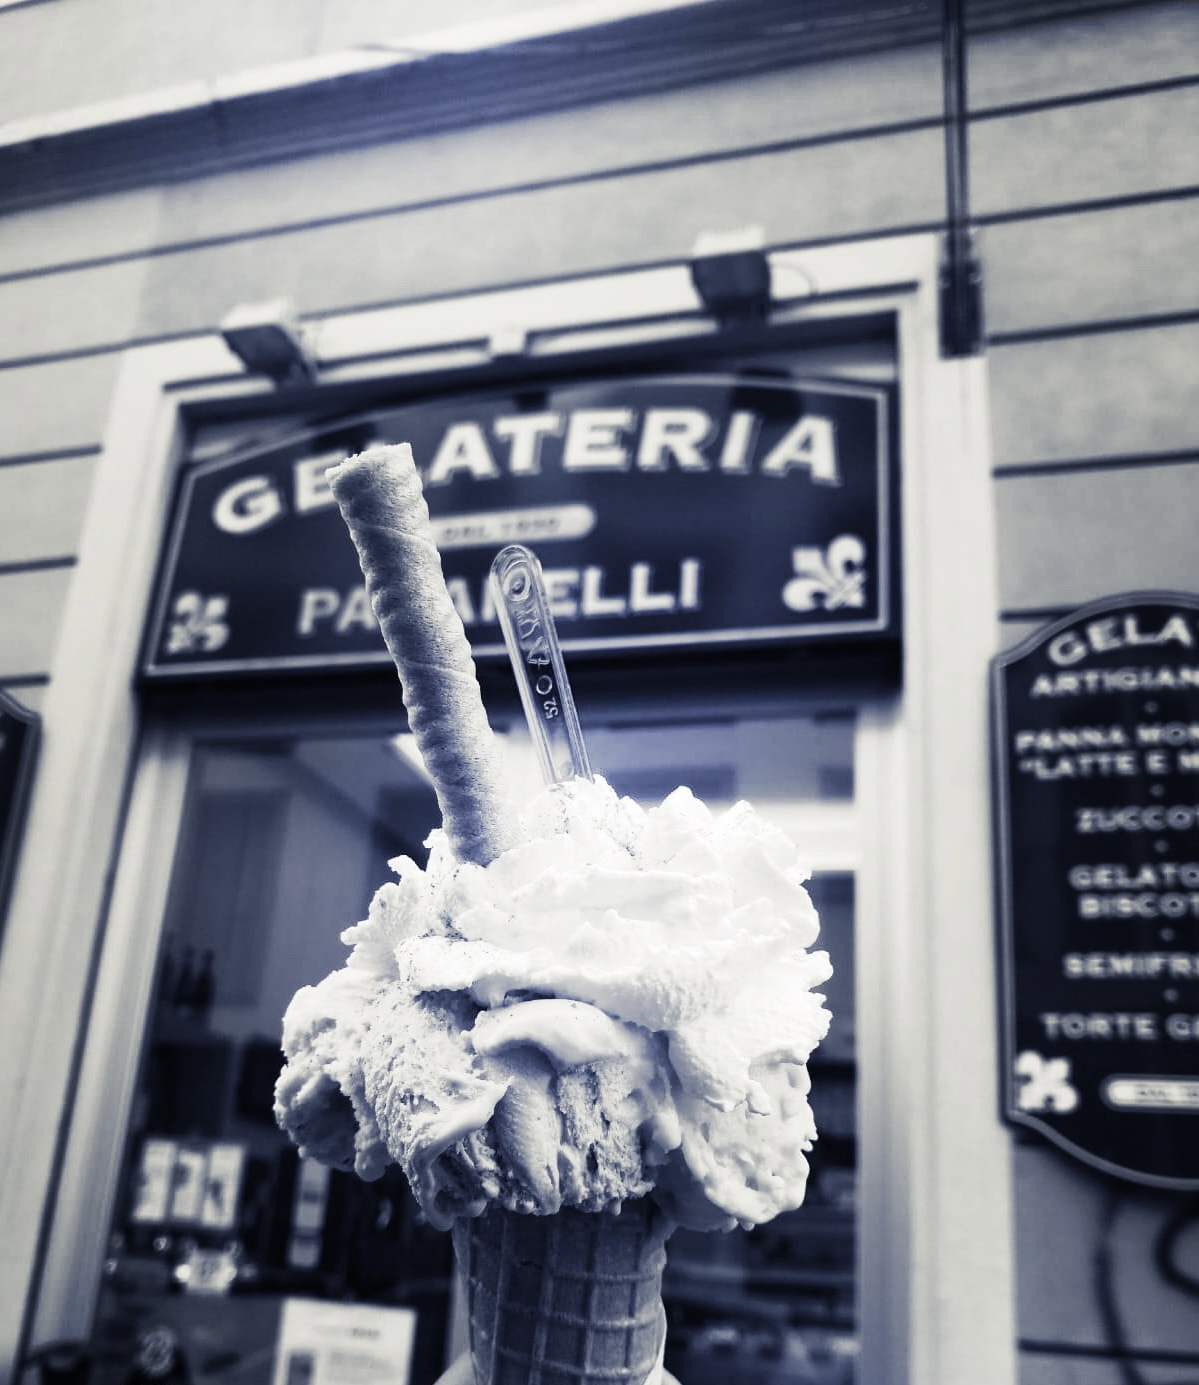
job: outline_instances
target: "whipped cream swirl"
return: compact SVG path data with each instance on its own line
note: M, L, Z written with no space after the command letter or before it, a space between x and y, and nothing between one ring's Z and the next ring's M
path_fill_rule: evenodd
M441 830L432 833L426 870L404 856L391 863L400 878L377 891L366 920L342 934L351 951L346 967L296 994L283 1023L286 1065L277 1090L276 1116L313 1157L374 1177L392 1160L400 1162L427 1217L438 1226L480 1212L493 1200L520 1211L551 1213L566 1205L596 1210L651 1193L676 1222L699 1229L757 1224L802 1202L814 1131L806 1062L830 1024L818 986L832 974L826 952L810 950L819 933L818 915L804 886L808 871L791 841L743 802L716 816L685 787L646 811L597 778L548 787L522 813L517 843L486 867L456 861Z

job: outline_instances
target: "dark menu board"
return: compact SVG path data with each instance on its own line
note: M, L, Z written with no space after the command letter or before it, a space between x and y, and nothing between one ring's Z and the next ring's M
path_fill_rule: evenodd
M1005 1117L1040 1133L1088 1164L1137 1182L1164 1187L1199 1187L1199 596L1149 591L1115 597L1082 608L997 658L993 665Z
M0 689L0 933L2 929L9 889L24 828L25 815L40 731L40 718Z

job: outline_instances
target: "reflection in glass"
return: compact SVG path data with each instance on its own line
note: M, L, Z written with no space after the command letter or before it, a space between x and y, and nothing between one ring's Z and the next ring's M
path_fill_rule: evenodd
M196 743L163 928L156 995L147 1030L94 1336L96 1385L129 1381L144 1343L170 1344L166 1376L231 1385L274 1385L282 1323L302 1319L295 1307L316 1301L374 1307L377 1322L406 1322L411 1385L431 1385L445 1365L452 1269L449 1238L426 1227L398 1169L371 1185L298 1157L272 1116L281 1017L294 992L345 962L341 930L361 918L391 859L403 853L423 864L438 806L408 735ZM805 1207L755 1231L715 1235L675 1234L667 1272L668 1366L687 1385L730 1380L788 1385L846 1385L854 1379L856 1139L853 960L853 719L836 713L819 717L587 728L593 764L622 792L648 803L686 782L717 811L744 796L798 840L817 868L812 887L836 973L826 989L835 1024L813 1065L813 1102L820 1133ZM525 734L504 737L514 783L533 792L541 778ZM309 1359L293 1342L286 1360Z

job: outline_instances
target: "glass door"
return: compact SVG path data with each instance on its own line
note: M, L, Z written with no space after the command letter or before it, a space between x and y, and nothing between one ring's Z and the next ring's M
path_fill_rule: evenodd
M423 861L423 841L438 819L437 803L420 765L404 753L410 737L364 736L205 740L195 742L160 940L157 971L103 1275L94 1336L98 1384L128 1380L131 1371L233 1385L265 1385L275 1379L276 1349L287 1306L322 1302L371 1306L371 1314L345 1319L347 1333L373 1331L402 1343L412 1385L435 1379L443 1364L451 1261L447 1239L424 1228L398 1168L371 1184L300 1158L273 1119L273 1088L281 1066L280 1019L293 993L345 962L339 932L363 916L374 888L388 877L387 860L404 853Z
M822 988L834 1021L811 1062L811 1096L819 1137L811 1154L808 1190L802 1207L750 1231L704 1234L679 1229L670 1240L664 1292L669 1323L666 1366L686 1385L852 1385L858 1376L857 1223L858 1146L855 1014L854 907L860 831L855 806L855 716L849 711L835 710L800 717L711 720L661 726L610 728L588 735L594 761L618 790L648 805L685 782L717 812L744 798L795 840L813 869L808 888L821 916L821 941L833 961L834 975Z
M329 1304L346 1331L373 1333L405 1357L409 1385L432 1385L454 1347L449 1238L426 1227L398 1169L372 1184L299 1158L273 1118L281 1017L292 994L345 962L341 931L359 919L397 854L425 860L424 838L439 819L436 802L410 737L375 728L350 733L206 738L191 742L184 800L159 937L156 976L122 1150L93 1333L96 1385L125 1384L132 1371L222 1385L271 1385L291 1378L277 1359L299 1313ZM857 1339L854 895L858 845L852 712L835 709L793 717L735 717L587 727L592 762L620 792L648 804L685 782L716 811L744 797L795 839L813 866L812 890L836 973L825 989L834 1024L812 1063L812 1101L819 1131L805 1206L755 1231L702 1236L678 1231L671 1244L665 1292L670 1323L667 1364L686 1385L729 1379L785 1385L846 1385L855 1379ZM514 730L502 738L513 781L532 792L538 776L526 735Z

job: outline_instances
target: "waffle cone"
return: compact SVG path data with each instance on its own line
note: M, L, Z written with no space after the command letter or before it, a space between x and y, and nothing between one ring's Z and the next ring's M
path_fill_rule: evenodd
M627 1203L618 1215L564 1210L552 1216L520 1215L495 1206L479 1218L460 1220L454 1227L455 1252L467 1296L471 1353L475 1385L642 1385L657 1377L666 1332L660 1285L666 1260L665 1242L673 1226L648 1199Z

